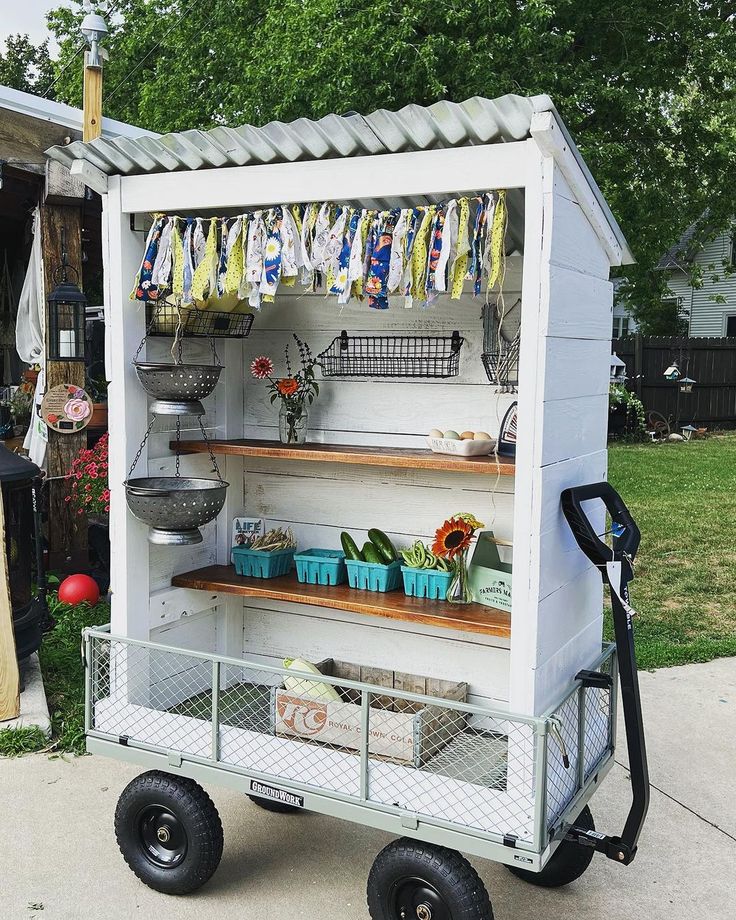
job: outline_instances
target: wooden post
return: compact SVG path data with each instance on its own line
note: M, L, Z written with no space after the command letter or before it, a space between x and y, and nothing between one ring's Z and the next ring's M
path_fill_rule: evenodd
M88 563L86 517L76 515L65 499L68 493L67 477L75 456L87 443L86 431L63 434L49 430L47 453L47 468L49 480L49 564L51 568L76 571L86 569ZM82 262L81 239L82 222L81 207L74 205L46 205L42 209L41 218L45 292L49 293L56 286L55 274L62 263L62 230L69 266L81 276ZM85 388L85 367L83 361L63 361L46 360L46 390L60 383L68 383ZM47 347L50 340L47 314Z
M89 55L88 51L85 57L83 91L83 138L85 142L93 140L101 135L102 115L102 90L103 72L101 66L92 66L86 62Z
M12 608L8 576L8 566L5 545L5 533L4 510L2 499L0 497L0 539L2 546L0 553L0 722L18 717L20 710L20 703L19 699L20 689L19 676L12 620Z
M641 399L644 384L643 375L643 338L641 332L636 332L634 338L634 383L636 395Z

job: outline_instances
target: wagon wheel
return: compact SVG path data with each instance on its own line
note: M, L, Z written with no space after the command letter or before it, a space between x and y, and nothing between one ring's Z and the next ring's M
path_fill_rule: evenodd
M671 427L669 422L662 414L655 410L650 410L646 415L647 430L655 432L656 440L666 440L669 436L671 432Z

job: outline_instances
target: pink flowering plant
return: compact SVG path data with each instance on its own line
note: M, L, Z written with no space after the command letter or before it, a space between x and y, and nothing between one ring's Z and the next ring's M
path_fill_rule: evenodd
M110 494L108 484L108 435L104 434L93 449L82 449L73 462L68 478L71 484L69 493L65 498L79 514L102 514L110 511Z

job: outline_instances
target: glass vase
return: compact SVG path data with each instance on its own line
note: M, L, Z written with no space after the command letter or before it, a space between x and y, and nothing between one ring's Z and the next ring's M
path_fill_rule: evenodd
M473 595L469 585L468 576L468 551L464 550L455 557L454 561L454 574L447 591L446 597L447 603L458 604L468 604L473 602Z
M308 408L302 403L292 403L282 402L279 413L279 436L282 444L302 444L306 441L308 418Z

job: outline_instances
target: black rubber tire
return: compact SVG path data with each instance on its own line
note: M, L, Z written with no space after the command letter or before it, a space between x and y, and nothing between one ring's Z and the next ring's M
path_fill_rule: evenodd
M263 809L270 812L282 814L289 814L304 811L299 807L264 797L249 794L248 797L254 804Z
M130 782L119 798L115 815L115 832L119 848L128 866L147 886L166 894L183 895L195 891L209 880L219 865L223 849L223 829L217 809L208 795L194 780L158 771L151 771L140 775ZM173 827L171 838L179 843L179 853L172 850L169 864L164 864L167 854L162 843L165 856L160 858L146 844L146 835L156 831L154 821L166 824L166 834Z
M372 920L402 920L402 906L407 920L430 916L434 920L493 920L493 911L487 891L479 876L467 860L456 851L443 847L399 837L379 853L370 871L367 888L368 909ZM420 911L421 904L428 904L431 909L429 913Z
M537 873L514 866L506 866L512 873L527 882L540 887L555 888L569 884L582 876L589 866L595 853L593 848L584 846L568 841L563 841L543 869ZM589 808L585 806L576 820L575 825L588 830L595 830L594 820Z

